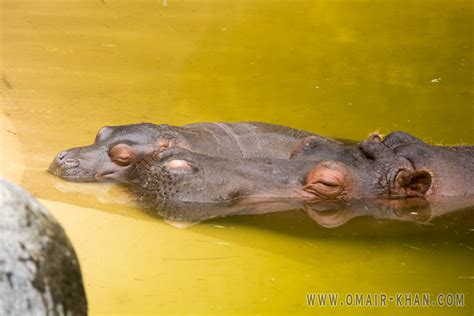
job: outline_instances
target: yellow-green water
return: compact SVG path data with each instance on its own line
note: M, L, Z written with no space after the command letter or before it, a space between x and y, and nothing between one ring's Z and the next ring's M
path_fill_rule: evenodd
M146 121L179 125L193 122L253 120L283 124L330 136L360 139L375 131L404 130L437 144L474 143L473 110L473 6L471 1L255 1L166 1L118 1L110 0L42 1L1 0L1 46L2 174L34 193L63 224L77 251L84 276L91 314L271 314L472 315L474 300L473 242L472 231L464 230L425 232L412 223L388 224L357 218L341 228L330 230L319 227L301 212L227 218L203 223L179 230L129 204L125 190L118 186L67 183L45 172L52 157L62 149L91 143L100 126ZM356 307L306 307L306 292L360 293L439 292L465 293L465 307Z

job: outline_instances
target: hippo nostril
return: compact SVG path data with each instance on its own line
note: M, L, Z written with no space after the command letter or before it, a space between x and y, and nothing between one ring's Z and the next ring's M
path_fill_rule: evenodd
M58 161L62 162L61 161L66 157L67 152L65 151L61 152L60 152L57 157Z
M64 161L64 165L68 167L69 168L73 168L79 166L79 162L78 160L73 158L69 158Z

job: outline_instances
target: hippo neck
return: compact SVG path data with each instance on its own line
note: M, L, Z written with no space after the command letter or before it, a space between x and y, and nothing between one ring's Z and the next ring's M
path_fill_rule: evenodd
M474 196L474 188L472 183L474 176L474 146L468 146L439 147L431 146L432 154L429 159L425 160L426 167L433 175L434 180L432 189L427 193L430 195L460 196Z

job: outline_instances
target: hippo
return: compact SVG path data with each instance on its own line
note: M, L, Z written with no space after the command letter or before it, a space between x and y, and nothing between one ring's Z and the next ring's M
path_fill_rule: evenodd
M431 182L430 173L415 170L409 160L397 155L375 138L350 146L335 140L330 140L317 136L297 145L291 154L291 159L267 158L244 158L236 160L220 157L215 157L192 152L184 148L174 147L155 154L136 157L132 163L132 169L129 175L129 186L140 204L148 211L161 216L168 220L194 222L222 216L242 214L259 214L296 209L307 209L319 211L337 210L360 200L395 197L402 198L423 196L429 189Z
M72 246L63 229L44 207L39 204L31 195L19 187L0 178L0 230L0 315L87 315L87 300L78 259Z
M94 144L88 146L73 148L60 152L51 163L48 171L68 181L96 181L127 182L127 174L130 170L130 163L135 156L164 150L170 147L178 146L200 154L211 156L234 159L255 157L284 159L289 157L295 142L312 135L312 133L283 126L265 123L254 122L218 123L199 123L186 125L181 127L168 125L158 125L146 123L118 126L106 126L100 129L95 138Z

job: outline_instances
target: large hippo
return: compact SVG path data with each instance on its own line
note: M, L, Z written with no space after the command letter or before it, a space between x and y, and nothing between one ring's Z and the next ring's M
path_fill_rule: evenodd
M178 146L200 154L231 159L255 157L264 158L277 158L284 159L289 157L295 142L313 134L308 132L278 125L254 122L240 122L236 123L199 123L182 126L158 125L147 123L118 126L107 126L100 129L93 144L89 146L73 148L60 152L51 163L49 167L50 172L66 180L73 181L107 181L126 182L131 160L138 155L161 151L170 147Z
M163 151L157 155L137 157L132 165L134 169L130 174L130 184L140 203L149 211L174 221L199 221L214 217L238 214L255 214L303 208L321 211L338 209L363 199L386 198L393 196L402 197L419 197L424 195L431 186L430 173L417 171L407 159L398 156L385 146L373 146L374 143L379 145L378 140L369 140L354 146L342 146L342 144L330 143L324 138L316 137L321 142L316 146L313 138L310 147L303 143L293 154L293 159L247 158L236 160L199 154L177 147ZM311 147L316 151L311 155L312 159L296 159L309 151Z
M32 196L16 186L0 178L0 315L87 315L87 301L78 260L71 244L62 227Z

